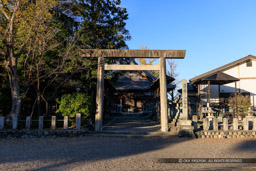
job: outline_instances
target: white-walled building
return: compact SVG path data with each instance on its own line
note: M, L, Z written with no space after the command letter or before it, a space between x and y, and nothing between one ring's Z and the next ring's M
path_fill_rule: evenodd
M240 92L244 94L250 94L251 104L254 107L256 107L256 96L255 98L256 92L256 57L251 55L245 57L215 69L190 79L190 84L194 84L207 77L209 77L219 72L223 73L236 78L240 80L236 82L237 92ZM220 99L227 98L233 93L235 93L235 82L230 83L221 85L210 85L210 102L213 103L219 103ZM203 103L207 103L208 95L208 85L206 84L201 84L199 85L200 89L200 95L198 92L198 97L200 98L200 102Z

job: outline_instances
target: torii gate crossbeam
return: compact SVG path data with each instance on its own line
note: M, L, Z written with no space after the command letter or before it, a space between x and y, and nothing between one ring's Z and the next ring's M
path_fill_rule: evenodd
M127 50L105 49L84 49L80 50L80 57L93 58L98 58L98 62L97 85L96 104L95 127L95 131L102 131L103 111L104 102L103 104L104 96L104 70L159 70L160 76L160 96L161 118L161 132L168 132L168 128L167 97L166 71L166 59L172 58L173 59L184 59L186 51L184 50ZM159 65L150 66L146 65L105 65L104 58L159 58Z

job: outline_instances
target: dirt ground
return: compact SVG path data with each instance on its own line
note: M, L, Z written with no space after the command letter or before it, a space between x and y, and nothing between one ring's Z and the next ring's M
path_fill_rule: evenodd
M164 158L177 158L181 159L186 158L256 158L256 139L199 139L179 138L175 136L161 137L149 137L145 138L141 137L117 137L85 136L83 137L41 138L0 139L0 170L212 170L221 170L225 169L232 170L236 169L243 170L256 170L256 163L168 163L159 163L157 159Z

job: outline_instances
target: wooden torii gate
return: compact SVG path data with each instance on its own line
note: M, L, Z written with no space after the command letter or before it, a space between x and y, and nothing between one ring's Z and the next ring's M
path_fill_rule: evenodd
M103 104L104 96L104 70L159 70L160 76L160 96L161 118L161 132L168 132L168 117L167 112L168 108L167 103L167 94L166 71L166 60L171 58L176 59L184 59L186 51L184 50L127 50L105 49L83 49L79 51L81 57L92 58L98 58L98 62L97 85L96 104L95 127L95 131L102 131L103 111L104 102ZM155 65L109 65L104 63L104 58L159 58L159 64Z

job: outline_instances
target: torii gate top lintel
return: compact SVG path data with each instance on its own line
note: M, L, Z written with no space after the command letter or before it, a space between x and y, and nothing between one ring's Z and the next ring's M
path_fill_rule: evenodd
M80 57L88 57L86 58L94 57L92 58L99 57L118 58L165 58L184 59L186 52L186 50L133 50L121 49L123 50L115 49L81 49L80 52Z

